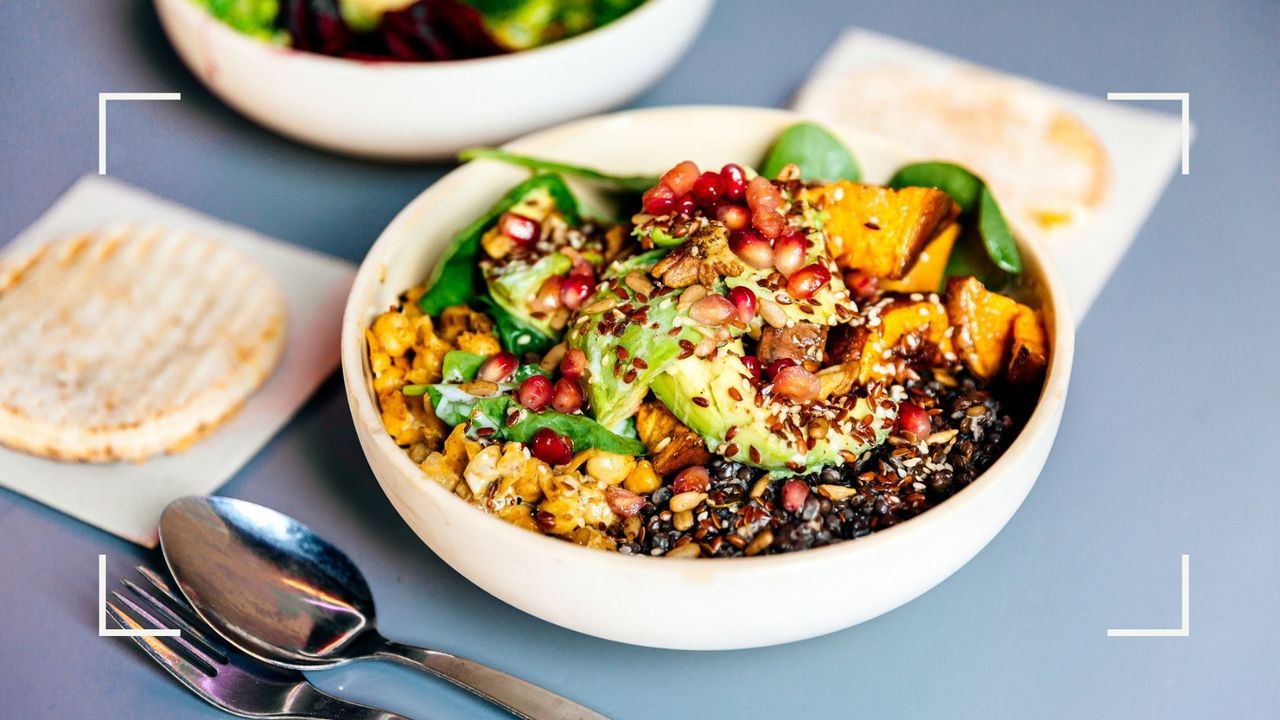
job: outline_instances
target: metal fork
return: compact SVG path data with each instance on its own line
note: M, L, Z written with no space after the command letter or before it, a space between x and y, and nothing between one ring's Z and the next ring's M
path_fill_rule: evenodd
M239 716L255 718L282 718L302 720L409 720L402 716L343 700L324 693L309 682L301 672L270 667L222 644L211 631L197 629L204 626L187 604L171 591L164 579L146 567L136 568L154 590L149 592L127 578L120 581L137 600L119 592L111 592L117 602L107 601L108 612L122 628L134 630L149 629L178 629L178 637L138 636L131 637L145 652L195 694L216 707Z

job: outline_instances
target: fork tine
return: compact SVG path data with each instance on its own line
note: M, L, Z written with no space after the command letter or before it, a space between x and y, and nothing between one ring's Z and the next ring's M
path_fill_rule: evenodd
M126 578L121 580L121 584L142 600L157 614L165 616L160 620L164 627L176 627L184 637L190 640L192 645L217 664L225 664L227 660L226 652L221 645L213 641L195 625L202 622L193 615L182 612L185 608L177 599L165 592L163 586L157 586L161 593L161 598L149 593L137 584Z
M130 638L159 664L185 685L203 695L200 685L201 681L208 678L212 674L186 658L167 645L162 637L154 636L131 636ZM107 611L122 628L129 630L146 630L146 627L114 603L109 600L105 603Z
M168 638L172 644L168 646L185 655L199 667L203 669L203 674L211 677L217 675L217 666L225 664L225 661L220 661L204 652L198 647L180 635ZM155 614L119 592L113 591L111 595L128 607L135 615L139 616L156 628L168 628L169 626L156 617ZM149 640L160 638L145 638Z

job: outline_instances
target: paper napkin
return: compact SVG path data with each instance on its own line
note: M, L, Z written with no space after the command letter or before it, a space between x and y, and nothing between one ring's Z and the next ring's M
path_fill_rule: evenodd
M1168 115L1088 96L1017 77L1080 118L1096 134L1112 158L1112 187L1110 200L1087 224L1067 234L1056 234L1045 240L1063 275L1077 322L1082 319L1134 239L1172 175L1181 165L1183 135L1180 115ZM821 60L796 97L794 109L827 122L842 123L838 103L831 101L843 77L874 66L892 65L934 73L955 69L977 70L1006 78L1012 77L902 40L856 28L845 31ZM1134 88L1115 88L1119 91L1130 91Z
M223 223L110 178L94 175L81 178L50 209L3 250L17 253L62 236L120 222L160 225L213 237L257 260L274 275L286 294L289 316L287 345L275 373L228 422L181 454L154 457L144 463L87 464L54 462L0 447L0 484L81 520L139 544L154 547L159 516L169 502L181 496L209 494L225 483L284 426L339 362L339 332L345 300L355 271L349 262L273 240L243 228Z

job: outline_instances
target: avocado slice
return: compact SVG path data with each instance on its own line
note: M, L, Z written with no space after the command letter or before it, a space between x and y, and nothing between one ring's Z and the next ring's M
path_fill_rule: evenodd
M592 412L601 425L613 427L634 414L648 391L650 383L692 346L704 338L686 311L677 308L679 290L669 290L644 296L625 281L632 272L644 274L666 253L660 249L615 263L604 273L601 286L583 307L569 331L566 340L569 347L582 350L587 357L586 392Z
M551 319L544 314L536 315L531 312L529 304L547 280L555 276L564 275L572 268L572 260L563 253L553 252L539 257L512 259L492 273L486 273L486 281L493 301L518 320L549 337L554 337L558 333L552 326Z
M849 461L885 441L896 419L897 405L884 396L871 399L849 395L798 407L766 397L757 405L757 396L764 390L756 388L741 361L744 352L740 339L727 345L714 357L707 359L692 356L679 360L651 383L653 392L679 420L703 437L710 451L742 463L766 469L780 475L814 472L821 467ZM809 448L807 430L816 423L825 427L826 433Z

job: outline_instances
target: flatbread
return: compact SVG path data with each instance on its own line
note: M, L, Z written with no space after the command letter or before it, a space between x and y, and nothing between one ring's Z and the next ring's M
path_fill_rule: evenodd
M1105 147L1086 125L1031 84L980 70L967 68L927 69L885 64L864 66L829 78L806 90L803 107L822 107L829 119L887 137L933 157L966 166L986 179L1004 209L1039 227L1047 235L1066 233L1087 224L1106 201L1111 189L1111 163Z
M0 260L0 443L33 454L66 461L141 461L156 454L181 451L228 419L273 372L285 346L287 305L278 283L265 268L219 241L164 229L122 226L55 240L22 257Z

